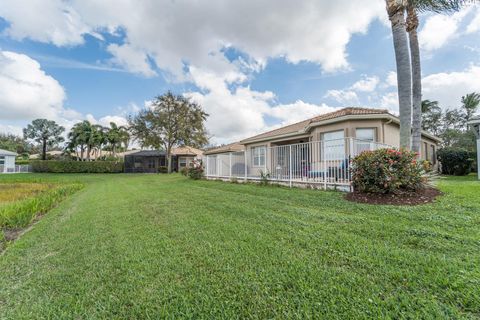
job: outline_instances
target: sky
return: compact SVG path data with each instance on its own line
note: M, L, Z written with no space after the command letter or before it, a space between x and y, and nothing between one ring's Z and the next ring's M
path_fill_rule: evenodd
M258 133L344 107L355 106L387 109L398 113L395 64L391 31L383 0L297 0L194 0L0 0L0 132L20 134L23 127L35 118L45 118L54 120L68 129L75 123L84 119L104 125L114 122L124 125L128 116L149 105L149 101L169 90L186 96L200 104L209 115L206 125L213 144L233 142ZM424 99L438 100L443 109L460 107L461 96L480 89L480 3L450 15L422 14L420 20L419 40L421 45Z

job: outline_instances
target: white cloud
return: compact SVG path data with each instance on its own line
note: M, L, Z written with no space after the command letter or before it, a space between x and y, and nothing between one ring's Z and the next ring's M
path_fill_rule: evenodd
M84 116L79 112L74 109L65 107L66 94L64 89L58 81L43 71L40 64L37 61L26 55L8 51L0 51L0 132L7 132L22 135L21 129L29 122L37 118L44 118L52 120L65 127L67 131L77 122L86 119L90 120L94 123L98 123L104 125L109 125L110 122L114 122L120 125L126 125L125 112L120 110L119 115L109 115L101 117L97 120L91 115ZM126 110L134 109L135 105L130 105Z
M419 35L420 46L427 51L438 49L442 47L460 34L459 29L462 21L473 8L469 6L456 13L449 15L444 15L436 14L429 17L425 23L424 27L420 30Z
M437 100L443 108L460 106L461 97L466 94L473 92L480 92L480 65L471 65L470 67L462 71L456 72L443 72L429 75L423 78L423 99Z
M467 34L475 33L480 31L480 7L477 7L475 11L475 14L473 18L468 25L466 30Z
M385 82L385 86L388 87L397 87L397 73L394 71L390 71L387 76Z
M82 44L84 34L98 35L99 31L108 32L115 36L125 34L124 45L109 46L109 51L114 55L115 61L131 71L152 76L153 72L145 58L150 57L160 69L182 78L185 63L217 73L222 72L230 63L225 58L221 50L227 47L234 47L246 53L259 66L272 57L283 57L290 62L310 61L319 64L328 72L348 67L346 46L354 33L365 33L370 23L377 18L384 20L386 15L383 0L374 0L366 4L360 0L319 1L313 0L293 1L281 0L254 1L216 0L201 2L158 0L148 0L140 2L133 0L91 0L53 1L31 0L27 1L3 0L0 13L10 24L7 34L18 39L29 38L37 41L48 42L61 46Z
M83 35L91 31L89 27L83 23L82 19L75 10L67 2L60 0L48 0L50 1L38 0L21 1L15 0L2 0L0 7L0 15L10 22L10 26L5 31L6 34L15 39L20 40L26 38L43 42L50 42L58 46L73 45L84 43Z
M125 44L120 46L116 44L110 44L107 49L114 57L112 60L113 63L117 65L124 66L129 72L141 74L147 77L152 77L158 74L152 69L148 60L148 57L145 52L128 44Z
M330 98L340 103L348 105L355 105L359 103L359 99L356 93L356 92L349 90L339 90L331 89L333 90L328 90L325 96L323 97L328 98Z
M372 92L376 89L379 82L379 78L375 76L369 77L364 75L364 79L362 79L353 84L350 89L354 91L361 92Z
M381 97L380 102L380 108L390 110L397 112L398 110L398 103L399 105L398 98L398 93L396 92L389 92Z
M25 55L7 51L0 51L0 118L14 120L27 118L31 119L36 117L55 118L59 115L63 115L72 116L72 110L67 110L63 108L63 103L66 97L64 88L52 77L46 74L41 68L38 62Z

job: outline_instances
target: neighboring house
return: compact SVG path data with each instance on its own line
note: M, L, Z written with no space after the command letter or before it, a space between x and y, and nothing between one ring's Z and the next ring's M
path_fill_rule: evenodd
M334 176L337 181L340 174L346 176L345 169L348 165L348 159L365 150L371 150L386 146L399 147L400 134L399 125L399 118L386 110L362 108L345 108L338 111L325 114L254 136L233 144L206 151L207 161L207 176L238 176L259 177L262 172L268 172L272 179L291 181L293 179L310 181L319 178L326 180ZM440 139L426 132L422 132L422 144L421 159L427 159L436 167L436 154ZM242 170L236 172L231 166L244 166ZM227 154L233 154L234 160L227 158ZM228 150L229 146L234 146L233 150ZM240 160L243 151L244 160Z
M17 153L1 149L0 150L0 173L11 173L15 172L15 161L17 154Z
M46 152L47 158L53 157L53 158L62 156L64 153L63 151L55 150L51 151L48 151ZM33 154L29 156L29 159L32 160L37 160L42 158L42 154L38 153L37 154Z
M156 173L160 171L162 167L167 167L167 157L165 151L153 150L142 150L124 155L125 163L125 173ZM204 151L188 146L173 148L172 151L172 170L177 172L184 167L188 167L195 160L201 160L203 156L203 152Z

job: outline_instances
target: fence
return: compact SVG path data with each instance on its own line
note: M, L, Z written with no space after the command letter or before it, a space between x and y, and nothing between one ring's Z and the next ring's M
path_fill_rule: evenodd
M207 178L255 180L266 179L270 181L291 185L296 184L313 184L325 188L336 186L350 188L351 178L349 167L352 158L364 151L390 147L384 144L352 138L334 140L321 141L266 147L258 147L252 152L251 148L244 152L232 152L206 156L205 167Z
M0 165L0 174L5 173L27 173L32 172L31 166L29 165L18 165L10 166Z

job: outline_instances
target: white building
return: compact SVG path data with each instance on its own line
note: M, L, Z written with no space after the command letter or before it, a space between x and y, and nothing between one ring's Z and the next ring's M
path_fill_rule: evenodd
M14 152L9 151L1 149L0 150L0 173L6 173L15 172L15 161L17 154Z

